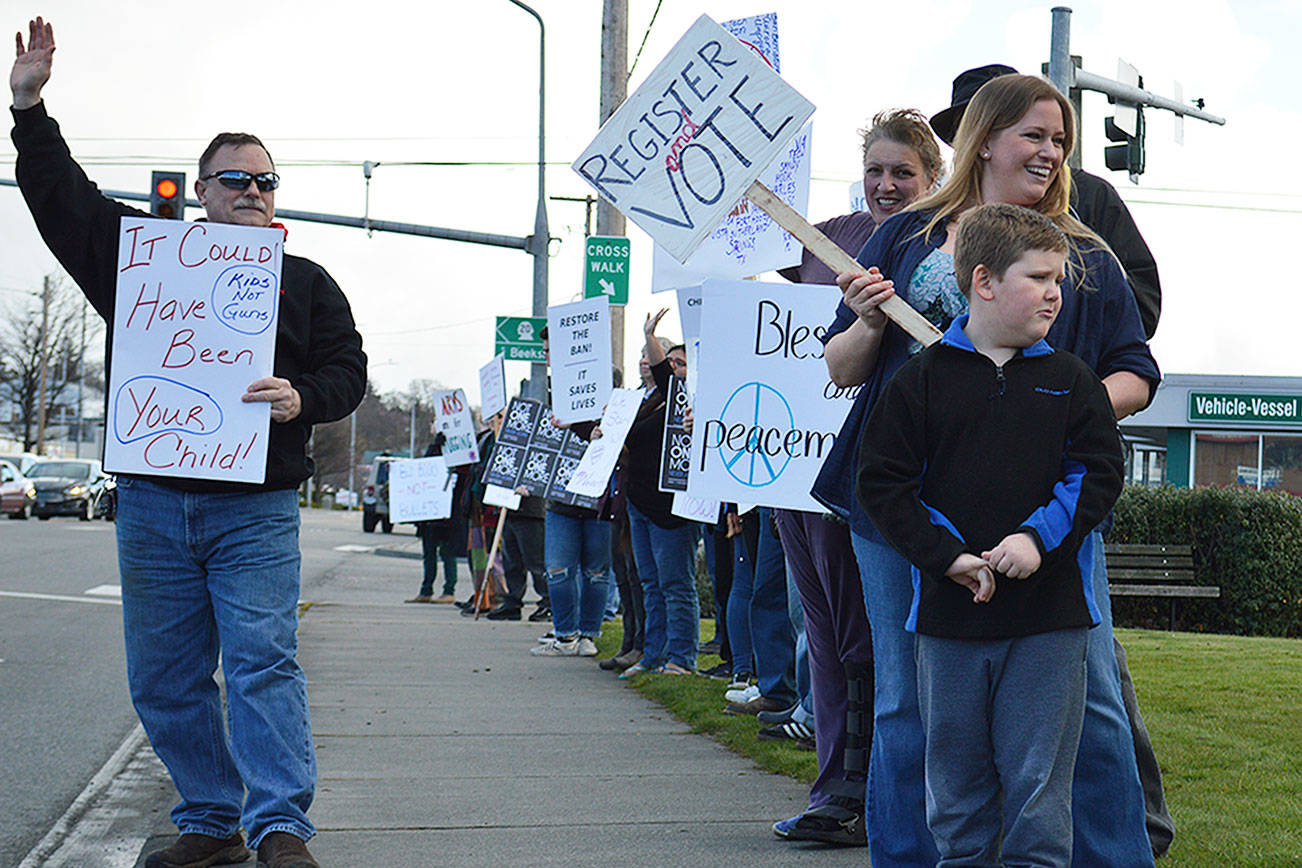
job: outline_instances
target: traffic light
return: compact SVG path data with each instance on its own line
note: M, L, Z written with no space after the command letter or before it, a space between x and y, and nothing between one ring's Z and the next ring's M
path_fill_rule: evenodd
M150 213L157 217L168 219L183 219L185 203L185 172L153 171L151 179L150 202Z
M1114 171L1127 171L1132 181L1137 182L1138 176L1145 172L1145 152L1144 145L1145 123L1142 107L1135 107L1135 135L1131 135L1126 131L1120 128L1112 117L1105 118L1105 133L1109 141L1123 143L1105 147L1105 164L1108 169Z

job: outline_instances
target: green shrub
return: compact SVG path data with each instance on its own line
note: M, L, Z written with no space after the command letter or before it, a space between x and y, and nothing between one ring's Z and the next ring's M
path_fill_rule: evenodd
M1113 543L1192 544L1196 584L1220 586L1220 599L1181 599L1177 604L1177 629L1247 635L1302 636L1302 500L1286 493L1210 487L1194 488L1127 486L1114 509L1115 524L1107 539ZM1118 624L1164 628L1168 622L1168 602L1159 598L1113 598L1113 615Z

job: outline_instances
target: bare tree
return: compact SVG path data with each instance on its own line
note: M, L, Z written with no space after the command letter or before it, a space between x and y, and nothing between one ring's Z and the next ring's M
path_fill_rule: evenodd
M84 362L87 382L102 387L103 365L91 359L101 345L102 322L86 305L80 292L61 276L49 275L46 279L46 291L32 293L35 302L16 303L12 301L0 308L0 401L10 401L16 410L12 417L0 419L0 428L23 441L25 449L30 451L37 445L43 373L46 416L82 375Z

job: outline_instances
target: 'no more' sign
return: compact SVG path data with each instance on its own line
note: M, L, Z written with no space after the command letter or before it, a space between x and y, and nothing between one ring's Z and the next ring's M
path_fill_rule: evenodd
M612 115L573 166L576 172L681 263L738 203L761 172L777 157L814 111L814 106L786 83L762 59L706 15L699 18L635 93Z

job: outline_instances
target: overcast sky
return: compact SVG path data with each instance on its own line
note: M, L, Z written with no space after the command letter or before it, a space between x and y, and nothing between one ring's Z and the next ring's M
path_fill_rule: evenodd
M150 168L194 169L194 159L215 131L254 131L268 143L283 179L278 206L361 216L367 204L362 161L379 161L370 188L371 217L521 236L532 232L536 185L538 29L532 18L505 0L364 3L296 0L183 4L153 0L59 0L29 7L8 1L0 28L13 33L39 12L54 23L58 48L46 102L91 177L107 189L147 190ZM1289 252L1302 236L1302 167L1293 152L1302 135L1297 34L1302 32L1302 4L1289 0L1099 1L1074 5L1071 47L1091 72L1114 78L1119 56L1138 68L1148 89L1170 96L1174 81L1230 122L1223 128L1187 119L1183 147L1175 145L1170 113L1148 112L1148 170L1138 186L1102 167L1104 97L1090 93L1084 104L1084 166L1117 185L1158 259L1164 292L1162 321L1152 347L1165 372L1298 375L1295 331L1302 314L1302 282ZM921 0L892 4L820 0L705 3L663 0L629 86L633 90L700 13L724 19L773 11L779 15L783 77L814 103L812 222L848 211L846 186L860 174L857 129L881 108L913 105L930 114L948 105L952 78L963 69L996 61L1035 73L1048 56L1051 5L1006 1ZM493 316L530 313L532 260L518 251L291 222L287 250L321 262L349 295L372 362L371 376L382 391L401 390L418 377L464 387L477 404L477 368L491 357ZM547 193L584 197L587 187L567 166L597 132L601 0L535 0L547 32ZM16 189L0 187L0 305L22 305L55 263L40 241ZM569 302L581 293L583 205L551 201L550 301ZM632 225L633 257L628 343L635 351L646 310L671 298L649 294L650 241ZM646 34L656 0L629 0L630 59ZM13 144L0 142L0 177L12 178ZM521 163L526 165L419 166L419 162ZM508 381L528 376L525 363L508 363Z

